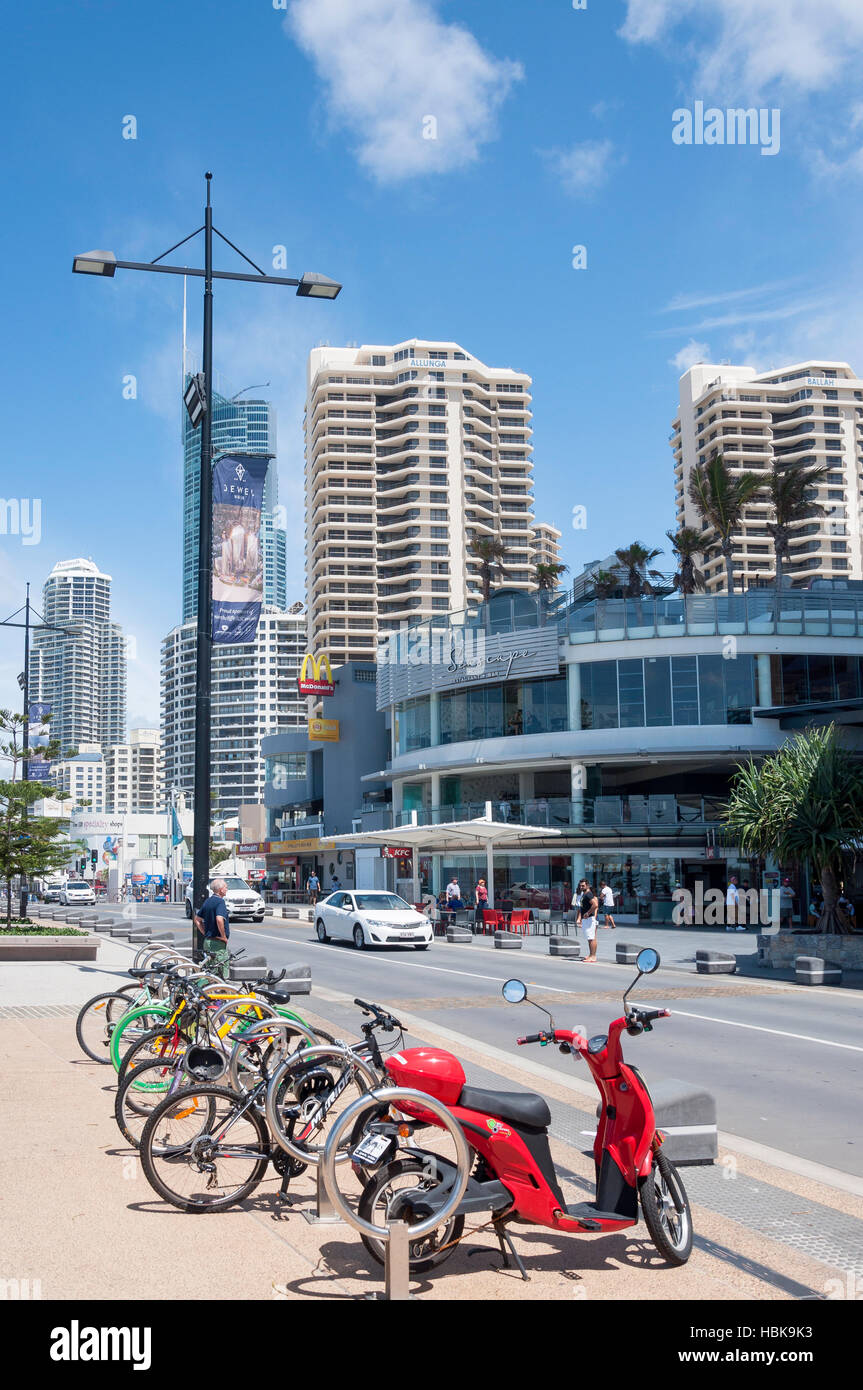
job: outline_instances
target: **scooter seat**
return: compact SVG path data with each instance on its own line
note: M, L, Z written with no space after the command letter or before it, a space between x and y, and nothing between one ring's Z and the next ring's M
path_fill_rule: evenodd
M534 1128L547 1128L551 1122L550 1110L545 1100L539 1094L501 1092L465 1086L459 1097L459 1106L495 1116Z

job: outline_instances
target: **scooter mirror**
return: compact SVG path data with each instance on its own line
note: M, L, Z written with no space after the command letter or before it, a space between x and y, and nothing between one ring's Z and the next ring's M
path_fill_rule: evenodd
M505 982L502 988L502 992L503 996L507 1002L514 1003L523 1002L527 996L527 987L521 980L515 979L510 979Z
M644 948L639 953L636 960L636 964L638 969L641 974L653 973L660 966L660 957L658 952L653 948Z

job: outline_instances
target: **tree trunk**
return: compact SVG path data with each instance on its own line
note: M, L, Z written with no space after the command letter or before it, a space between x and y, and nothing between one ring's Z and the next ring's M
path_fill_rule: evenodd
M730 595L734 593L734 573L731 542L730 540L722 544L721 549L725 558L728 594Z
M816 925L816 932L824 934L849 935L854 931L853 923L838 905L839 887L837 876L831 867L820 867L820 882L824 897L823 909Z

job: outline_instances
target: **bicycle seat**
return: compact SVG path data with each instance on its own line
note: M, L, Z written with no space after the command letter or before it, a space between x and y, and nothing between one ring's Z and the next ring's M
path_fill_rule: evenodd
M270 1002L276 1004L285 1003L289 1003L291 999L291 994L281 989L258 988L255 992Z
M137 979L143 979L151 975L167 973L168 967L163 966L159 967L134 967L130 968L125 972L131 977Z
M519 1093L501 1092L466 1086L462 1089L458 1102L458 1106L505 1119L533 1128L547 1128L551 1122L550 1110L544 1098L534 1093Z

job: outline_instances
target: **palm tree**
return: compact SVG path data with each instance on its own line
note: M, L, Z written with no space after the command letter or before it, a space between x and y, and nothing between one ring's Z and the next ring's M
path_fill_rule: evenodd
M615 554L620 568L624 573L624 597L636 597L653 594L654 590L650 580L663 578L660 572L649 568L651 564L662 552L657 549L650 549L638 541L634 541L628 547L616 549Z
M593 575L593 594L596 599L608 599L614 597L621 588L622 584L621 576L614 570L597 569Z
M746 472L733 477L721 453L715 451L709 461L694 467L689 478L689 497L702 519L709 524L719 541L719 549L725 558L728 594L734 592L733 547L733 535L740 525L743 509L747 501L764 485L755 473Z
M551 601L551 597L558 589L560 576L568 572L568 566L562 563L544 562L537 562L534 567L534 578L539 591L539 599L540 621L541 625L545 625L547 614Z
M503 572L502 558L509 552L506 544L498 537L474 538L469 545L469 553L480 562L480 575L482 586L483 603L489 603L492 579L495 568Z
M783 575L783 564L789 554L790 528L793 523L821 514L823 510L814 499L812 489L829 471L828 465L819 465L808 469L796 467L780 468L774 463L768 486L775 517L775 521L767 523L767 529L773 535L776 563L776 588L781 591Z
M815 931L850 935L855 925L837 905L842 874L843 847L863 838L863 768L857 758L840 744L834 724L821 728L810 728L800 732L759 765L751 761L737 770L723 817L731 835L739 842L741 853L760 856L771 855L781 864L810 861L820 880L825 902Z
M568 572L568 566L561 563L536 562L534 569L534 579L540 591L553 592L559 587L558 580L561 575Z
M703 551L704 541L699 531L691 527L682 527L676 532L667 530L666 535L671 545L672 553L678 558L678 570L674 577L673 588L685 596L693 594L704 588L704 574L695 565L695 555Z

